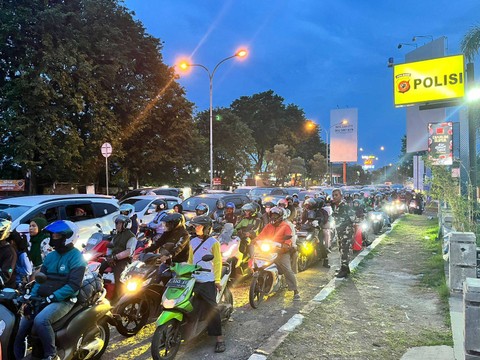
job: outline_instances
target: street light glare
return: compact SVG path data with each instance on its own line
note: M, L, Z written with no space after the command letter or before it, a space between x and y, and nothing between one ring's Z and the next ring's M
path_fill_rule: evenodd
M181 62L180 64L179 62L179 67L183 70L187 70L189 66L190 65L186 62Z
M236 54L237 57L243 58L247 56L248 54L247 50L243 49L241 50L239 50Z
M472 102L480 100L480 87L475 87L468 91L467 97L467 101L470 102Z
M349 121L347 119L343 119L341 123L343 125L348 125Z
M382 151L385 149L384 146L381 146L380 149Z

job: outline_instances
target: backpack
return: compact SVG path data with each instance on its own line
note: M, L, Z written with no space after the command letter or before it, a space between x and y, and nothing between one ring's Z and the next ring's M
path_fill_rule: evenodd
M89 270L88 266L83 279L82 285L79 290L77 297L77 303L86 305L86 306L94 304L97 301L104 289L103 282L99 275Z

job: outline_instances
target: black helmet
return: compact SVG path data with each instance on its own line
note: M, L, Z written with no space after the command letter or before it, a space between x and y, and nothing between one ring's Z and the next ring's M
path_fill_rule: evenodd
M293 197L291 195L287 195L285 198L286 201L287 199L288 205L291 205L293 202Z
M11 221L12 221L12 218L10 214L4 211L1 211L0 209L0 219L5 219Z
M284 213L284 209L280 207L276 206L278 207L274 207L270 210L269 215L270 223L274 225L276 225L280 224L283 220Z
M267 208L272 208L276 205L272 202L270 201L266 201L268 202L265 202L264 207Z
M323 208L325 205L325 197L321 196L316 199L315 200L318 208Z
M212 227L212 219L207 215L202 215L194 217L190 222L190 225L193 226L202 225L203 227L203 235L208 235L211 233Z
M198 216L207 214L208 216L209 210L209 206L205 203L201 203L197 205L195 209L196 215Z
M161 200L156 200L154 203L156 207L156 212L160 212L160 211L168 209L168 205L166 201L159 199Z
M183 215L179 213L172 213L167 215L161 220L165 222L166 230L164 231L171 231L178 227L183 225Z
M216 202L216 208L219 209L224 209L225 207L225 201L221 199L218 199Z
M309 210L313 210L315 207L317 203L314 198L308 198L308 199L304 201L304 207Z

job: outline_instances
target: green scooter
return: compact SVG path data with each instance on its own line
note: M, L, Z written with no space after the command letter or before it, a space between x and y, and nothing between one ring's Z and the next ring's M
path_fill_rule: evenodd
M162 297L162 302L163 310L156 322L157 327L152 338L151 355L154 360L167 359L173 359L176 355L182 342L190 340L202 333L207 328L207 321L200 319L199 314L195 313L192 303L194 285L196 280L192 274L210 270L197 265L181 263L176 263L170 268L174 276L166 285L166 289ZM230 318L233 311L233 296L230 290L227 286L231 273L231 269L230 264L224 262L222 270L222 276L221 280L222 290L217 293L217 301L222 321ZM213 255L204 255L201 261L208 262L213 260Z

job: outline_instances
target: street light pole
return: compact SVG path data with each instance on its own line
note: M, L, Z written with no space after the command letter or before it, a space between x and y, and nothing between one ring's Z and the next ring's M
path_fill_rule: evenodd
M180 64L180 69L186 70L188 67L195 66L203 68L207 72L209 79L209 121L210 143L210 189L214 188L213 187L213 79L217 69L223 63L233 58L237 57L244 58L247 54L247 50L241 50L233 55L225 58L216 64L212 72L205 66L201 64L191 64L184 62Z

